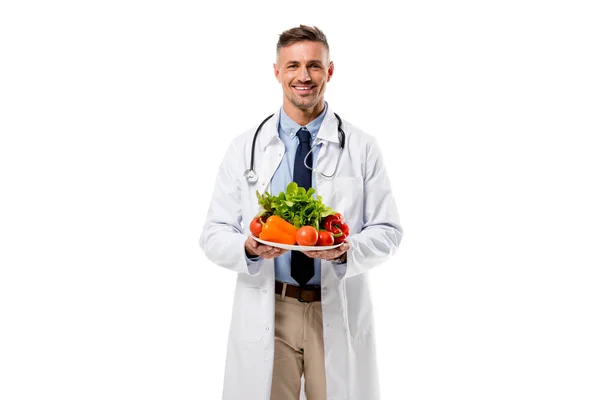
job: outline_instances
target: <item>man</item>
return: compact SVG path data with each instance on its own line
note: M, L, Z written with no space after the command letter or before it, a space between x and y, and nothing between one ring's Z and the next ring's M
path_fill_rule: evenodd
M307 400L379 400L371 303L367 278L368 270L388 259L399 246L402 233L387 174L375 139L335 115L324 99L325 89L334 72L326 37L318 28L300 25L282 33L279 38L274 73L283 90L283 107L257 129L253 128L235 139L230 146L220 168L200 243L208 259L238 274L228 346L223 398L229 400L299 400L303 374ZM292 180L300 186L315 188L325 204L342 214L350 229L350 235L341 246L332 250L312 251L288 251L258 243L249 235L249 224L259 211L255 191L280 194ZM259 177L253 180L248 173L249 169Z

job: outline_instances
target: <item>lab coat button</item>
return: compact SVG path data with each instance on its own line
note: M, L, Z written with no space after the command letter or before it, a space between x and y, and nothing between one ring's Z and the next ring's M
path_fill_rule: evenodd
M328 322L326 325L327 328L330 328L330 324Z
M262 292L264 293L267 293L267 290L265 289L264 288Z
M268 327L266 327L265 330L268 331L271 329Z
M326 291L327 289L326 285L325 287L324 285L323 290Z

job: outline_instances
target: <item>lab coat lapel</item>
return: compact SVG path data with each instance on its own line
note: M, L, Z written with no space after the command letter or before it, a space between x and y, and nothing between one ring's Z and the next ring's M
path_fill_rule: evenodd
M270 187L270 182L282 159L285 151L285 147L283 143L279 138L278 128L279 124L279 110L263 125L258 137L255 155L255 162L259 179L257 183L256 189L262 194Z
M339 143L338 134L338 122L336 117L334 113L330 107L328 107L327 112L323 121L320 129L318 134L318 138L326 141L335 143Z
M332 175L335 171L338 158L339 144L337 124L337 120L333 112L329 107L327 113L317 136L321 141L321 147L315 164L317 189L318 194L322 196L324 203L328 204L333 189L332 180L336 177L328 178L321 174Z

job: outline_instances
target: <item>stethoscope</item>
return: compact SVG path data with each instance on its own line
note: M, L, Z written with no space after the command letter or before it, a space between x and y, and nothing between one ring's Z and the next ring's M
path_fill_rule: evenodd
M307 163L308 156L313 152L315 148L320 142L317 139L304 159L304 166L310 170L317 172L327 178L332 178L336 174L342 152L343 152L345 145L345 133L342 128L342 122L340 117L335 112L334 114L338 123L338 136L340 149L334 170L331 175L327 175L319 171L308 166ZM256 131L253 138L250 168L244 172L244 176L249 183L254 183L258 181L258 174L254 170L254 157L256 140L262 127L274 114L271 114L261 122Z

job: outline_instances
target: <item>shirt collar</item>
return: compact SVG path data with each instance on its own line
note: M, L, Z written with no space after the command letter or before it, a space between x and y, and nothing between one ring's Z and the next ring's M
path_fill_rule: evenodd
M280 112L279 125L280 131L287 135L291 138L295 137L297 132L303 127L297 123L290 118L284 111L283 107L281 107ZM326 101L324 110L320 113L318 117L305 126L311 135L311 140L314 141L317 136L327 112L328 106Z

